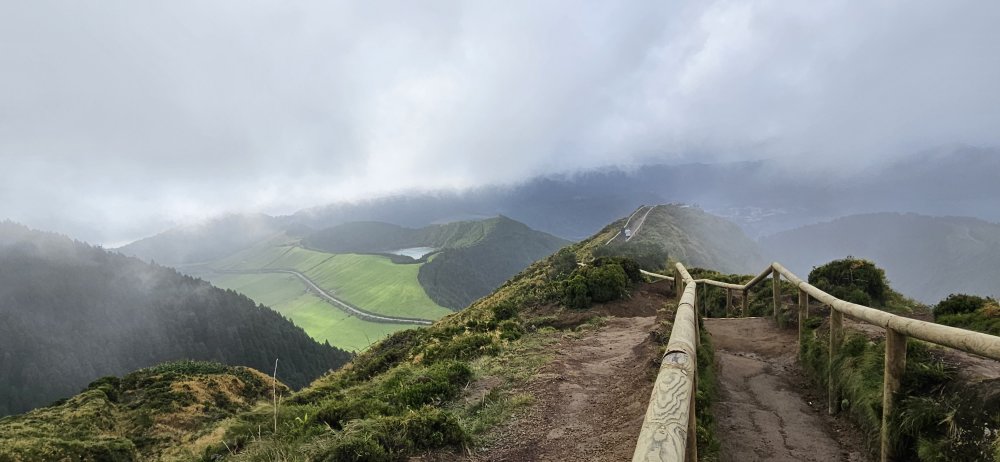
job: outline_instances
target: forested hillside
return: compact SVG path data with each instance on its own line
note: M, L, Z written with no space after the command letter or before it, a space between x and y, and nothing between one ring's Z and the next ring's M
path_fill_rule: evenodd
M337 368L348 360L348 353L314 342L302 330L278 314L233 291L225 291L165 267L152 265L57 235L38 232L8 221L0 224L0 415L24 411L76 393L92 380L105 375L118 375L167 360L198 359L271 370L277 357L280 361L278 377L294 387L302 386L329 369Z
M933 217L914 214L879 213L849 216L773 235L761 240L761 245L768 256L783 263L791 270L806 273L812 267L833 259L851 256L874 260L884 267L888 278L900 291L925 303L936 303L952 293L966 293L982 295L997 295L997 282L1000 278L1000 268L996 263L1000 258L1000 225L973 218L957 217Z
M386 223L372 222L349 223L322 230L303 239L305 246L333 253L382 253L409 247L428 247L440 250L420 268L418 279L434 303L456 310L463 308L491 291L533 262L550 254L569 242L540 231L536 231L523 224L503 216L487 220L458 222L412 229Z
M603 323L602 315L622 307L613 303L641 290L640 266L624 258L593 259L590 250L613 235L616 229L608 227L591 241L576 244L529 266L490 295L428 327L398 332L355 357L349 365L315 380L309 387L291 394L279 386L283 399L254 407L253 402L269 398L264 387L270 382L262 374L201 363L171 363L128 374L120 379L106 378L61 404L0 420L0 460L62 459L77 460L254 460L399 461L440 448L462 450L483 441L484 434L509 418L532 399L512 390L538 374L550 353L543 345ZM215 387L224 398L205 399ZM651 316L657 307L640 303ZM648 375L645 362L639 364L642 377ZM522 353L527 350L537 351L530 359ZM587 267L577 266L577 261L592 261ZM562 306L572 300L575 309ZM483 385L471 384L479 377ZM587 303L576 303L581 295ZM437 460L454 460L446 455Z

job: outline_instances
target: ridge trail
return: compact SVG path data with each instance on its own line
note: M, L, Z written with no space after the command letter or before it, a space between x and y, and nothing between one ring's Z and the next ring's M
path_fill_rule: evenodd
M704 325L712 335L718 372L719 396L713 407L718 438L721 443L721 461L726 462L779 461L829 461L858 462L866 460L860 438L851 427L826 414L826 400L808 396L809 385L801 373L796 360L797 340L794 330L780 330L770 318L704 318Z

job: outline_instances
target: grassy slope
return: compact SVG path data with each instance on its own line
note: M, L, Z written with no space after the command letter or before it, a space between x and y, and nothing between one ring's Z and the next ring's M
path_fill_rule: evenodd
M563 335L578 335L553 328L587 329L588 313L560 308L563 284L577 265L561 257L567 252L587 261L593 241L569 246L565 252L534 264L466 310L447 316L429 328L402 330L358 356L350 365L315 381L311 386L282 400L275 432L273 408L264 402L232 419L223 414L212 423L195 422L185 431L174 432L183 440L192 441L191 436L201 436L197 444L175 441L171 450L201 455L203 460L360 460L393 461L436 448L461 448L465 444L482 442L488 431L533 399L517 391L554 357L549 345ZM58 413L31 424L41 445L52 433L47 424L65 418ZM140 418L160 419L159 411L140 406L135 414ZM611 226L600 233L595 240L605 240L615 231ZM466 392L475 399L459 399ZM147 386L158 386L154 379ZM60 412L74 412L69 407Z
M342 300L369 311L390 316L412 317L436 319L452 312L436 304L429 298L417 279L421 264L395 264L388 258L380 255L334 254L299 247L291 240L280 241L274 240L252 248L210 265L214 269L232 271L252 271L262 269L291 269L304 274L318 285ZM303 284L294 278L282 279L304 289ZM273 301L273 305L281 305L280 301ZM226 285L231 288L249 293L232 286ZM219 278L210 276L214 281ZM263 301L251 295L256 300Z
M356 305L377 313L396 316L436 319L452 312L433 302L419 283L417 277L421 264L394 264L386 256L349 254L334 256L331 260L306 272L306 275L324 288L329 287L333 289L336 296Z
M763 268L766 263L757 250L757 244L744 234L738 226L724 219L704 212L696 208L671 205L658 205L650 213L633 241L655 243L665 247L671 260L683 262L688 267L702 267L727 272L755 273Z
M273 308L302 328L315 339L349 351L361 351L373 343L395 332L412 326L401 324L373 323L359 319L335 308L325 301L314 295L306 292L300 280L293 275L276 273L264 274L209 274L204 277L217 286L228 288L238 291L261 303Z

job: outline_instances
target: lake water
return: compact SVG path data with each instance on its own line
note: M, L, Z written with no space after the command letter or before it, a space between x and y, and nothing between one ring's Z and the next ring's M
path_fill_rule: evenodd
M421 258L437 250L437 249L430 247L414 247L410 248L406 248L387 252L389 253L397 255L407 256L411 258L419 260Z

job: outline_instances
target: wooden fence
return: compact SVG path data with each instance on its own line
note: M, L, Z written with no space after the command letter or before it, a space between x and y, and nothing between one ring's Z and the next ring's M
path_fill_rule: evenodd
M779 317L782 293L780 281L783 276L798 289L798 327L801 342L808 311L810 297L831 309L830 321L828 379L828 410L832 415L837 409L834 360L843 340L843 316L884 328L886 333L883 390L883 409L881 435L881 461L893 461L892 444L890 440L889 421L905 368L907 337L913 338L1000 361L1000 337L900 316L836 298L810 284L775 262L745 284L741 285L704 279L693 280L681 263L677 263L675 277L646 272L646 276L673 281L677 289L678 305L670 340L658 374L632 461L696 461L694 396L697 366L698 326L697 285L720 287L727 291L726 314L731 313L734 290L741 292L743 313L747 312L750 289L770 277L772 281L773 315Z

